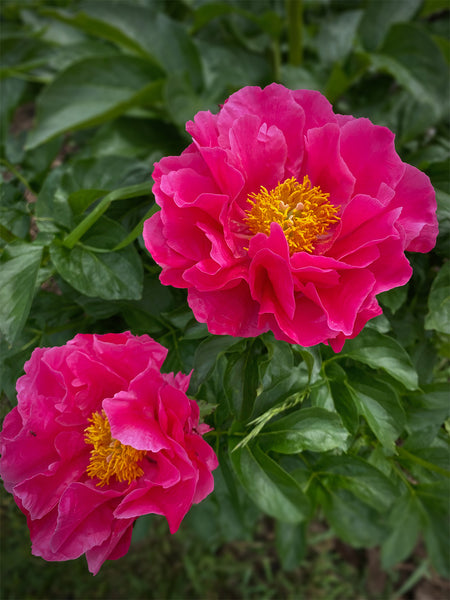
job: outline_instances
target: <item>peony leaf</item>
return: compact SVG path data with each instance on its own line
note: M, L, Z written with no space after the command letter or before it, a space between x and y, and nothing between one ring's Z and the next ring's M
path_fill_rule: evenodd
M241 338L237 338L232 336L212 336L201 342L197 348L194 359L194 370L190 382L190 393L195 394L198 390L200 386L212 372L219 357L230 349L234 349L235 346L239 348L244 346L245 342Z
M419 534L421 522L421 508L416 496L408 491L396 500L389 515L389 522L391 526L391 533L383 543L381 553L381 557L383 568L388 569L397 563L407 558L414 548Z
M160 96L162 72L143 59L130 56L96 56L87 58L70 66L56 77L50 85L44 89L37 100L37 125L30 133L27 142L27 149L33 148L67 131L94 126L118 116L137 104L152 102Z
M409 23L399 23L392 26L378 54L370 54L370 60L375 69L389 73L420 102L428 104L436 120L443 115L448 86L448 67L444 57L439 47L425 29L417 24Z
M53 169L47 177L39 193L36 205L36 213L41 231L55 232L61 228L68 229L73 229L75 225L74 215L82 214L95 200L113 191L117 198L118 188L122 189L148 181L148 167L145 163L126 157L112 155L99 157L94 160L90 158L77 160ZM144 195L150 193L150 183Z
M259 439L264 448L285 454L293 454L306 450L317 452L324 452L337 449L345 451L347 447L348 432L344 427L338 414L319 408L313 407L301 409L270 424L265 428Z
M366 364L375 369L382 369L395 379L400 382L409 390L414 390L418 388L418 376L407 353L397 341L390 337L380 333L374 329L366 328L357 337L346 342L340 356L347 356L356 361Z
M331 489L344 489L352 493L363 502L380 512L388 509L396 498L397 490L388 477L378 469L360 457L345 455L341 456L323 455L319 462L315 465L315 469L327 486Z
M345 542L357 548L362 547L369 548L381 543L386 533L386 526L381 515L372 508L357 498L345 489L338 490L334 490L330 488L323 488L318 490L318 496L326 517L335 533Z
M420 501L424 516L424 535L426 547L435 568L442 577L450 578L450 566L448 558L450 554L450 522L448 518L448 502L450 495L450 490L449 481L442 480L434 483L418 485L416 489Z
M43 247L35 244L17 242L6 247L3 252L0 263L0 330L10 343L14 342L24 325L29 313L34 295L37 282Z
M359 33L364 46L369 50L373 51L378 47L385 37L391 26L395 23L403 22L409 20L421 8L422 0L413 0L393 2L381 2L378 0L368 0L359 28Z
M257 446L246 446L232 451L237 443L231 443L231 461L234 469L243 486L249 495L262 511L285 522L298 523L302 521L309 515L310 509L309 501L298 484L283 468L270 458Z
M342 420L346 428L352 433L356 433L359 426L359 417L357 408L352 394L343 381L330 381L330 387L334 405Z
M348 388L352 393L360 415L364 416L370 428L382 444L392 452L395 448L395 442L401 433L405 423L406 417L397 395L394 389L383 381L373 378L369 383L365 378L360 381L352 379L351 384L347 383Z
M228 359L227 365L224 376L224 390L233 412L240 421L245 421L251 416L259 384L259 371L257 358L259 345L257 340L251 339L247 341L245 352L233 353Z
M450 262L445 262L440 269L438 274L433 282L428 300L428 307L429 311L426 317L425 324L425 329L433 329L442 333L450 334Z
M117 223L103 216L89 231L83 238L83 243L78 243L71 249L65 247L58 241L53 242L50 248L50 255L57 270L64 279L78 291L88 296L102 298L106 300L131 299L138 299L142 296L143 278L143 272L142 263L134 247L130 245L123 249L115 252L111 251L118 241L126 236L126 231Z
M77 12L71 13L66 11L46 10L45 13L95 36L109 40L144 58L152 63L161 67L168 73L179 71L187 72L192 83L197 90L202 86L202 75L200 58L196 47L181 24L168 18L165 14L140 6L134 6L129 3L125 4L115 3L112 7L109 3L99 2L84 2Z

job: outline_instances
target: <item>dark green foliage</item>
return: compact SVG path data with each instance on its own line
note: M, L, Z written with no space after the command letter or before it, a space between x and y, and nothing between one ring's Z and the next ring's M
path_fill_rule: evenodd
M383 569L391 570L410 555L421 538L432 565L443 576L449 576L448 484L450 317L450 191L448 99L448 3L435 0L303 2L302 54L289 52L286 4L280 0L210 2L130 0L113 2L2 2L2 26L0 174L0 366L6 413L15 402L14 384L34 346L63 344L78 332L131 331L149 334L170 350L163 370L193 371L189 394L199 400L207 422L215 429L207 435L220 458L214 493L188 516L185 535L217 551L225 541L251 540L264 512L277 520L273 541L284 569L295 569L307 555L309 523L320 516L340 539L357 548L380 547ZM164 155L179 153L186 145L185 122L199 110L216 110L229 94L245 85L265 85L275 80L288 86L319 89L335 104L336 111L367 117L394 130L399 155L428 174L437 192L440 233L435 251L425 256L409 256L415 273L408 285L379 295L385 312L337 354L325 347L305 348L276 341L270 333L250 340L208 334L206 327L195 322L183 292L159 284L159 270L142 244L142 224L155 209L151 192L153 163ZM201 560L188 550L171 588L160 582L159 592L171 598L183 593L180 573L189 574L189 597L201 596L206 577L189 561ZM248 597L295 597L295 585L273 585L272 595L260 595L256 583ZM142 566L130 575L134 597L144 597ZM135 549L149 536L149 521L144 518L135 525ZM105 578L95 597L111 593ZM138 563L135 556L122 564L133 570ZM335 596L326 597L350 597L347 587ZM62 593L49 581L46 589ZM11 563L8 578L19 567ZM227 566L236 558L221 557ZM40 593L30 587L29 598ZM117 567L105 564L107 574ZM130 597L119 589L116 597Z

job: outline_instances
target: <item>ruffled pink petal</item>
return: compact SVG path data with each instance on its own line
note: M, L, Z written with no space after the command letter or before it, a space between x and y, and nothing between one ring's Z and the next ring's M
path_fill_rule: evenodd
M91 548L102 544L111 534L114 508L122 492L107 488L102 488L77 482L73 482L66 490L61 497L58 507L58 514L57 525L51 540L51 548L53 552L60 552L68 559L76 558Z
M291 343L299 344L305 347L313 346L328 338L334 334L328 327L323 310L306 296L301 294L296 294L296 309L292 318L287 317L285 313L280 311L274 315L265 314L260 317L260 327L272 330L277 339Z
M236 286L230 289L207 292L200 292L191 287L188 292L188 303L193 311L197 321L208 324L208 328L211 333L219 335L228 335L252 337L268 330L258 325L258 315L259 307L258 302L252 299L248 285L243 279Z
M340 152L340 129L335 123L329 123L320 127L308 130L305 140L306 155L304 168L314 186L318 185L324 193L330 193L330 201L336 206L345 206L350 199L355 185L355 178L349 170L342 158Z
M396 152L394 144L394 134L385 127L373 125L368 119L360 118L347 121L341 128L341 141L340 148L342 157L355 179L354 194L361 193L376 196L382 182L394 189L403 176L406 167Z
M144 399L149 399L148 386L149 377L157 373L152 369L148 369L143 377L136 378L129 391L119 393L113 398L104 400L103 407L110 423L112 437L125 445L129 445L138 450L146 450L154 452L170 447L170 443L161 428L156 418L156 398L147 403Z
M395 239L391 238L380 243L378 248L380 255L378 259L373 261L370 268L375 277L375 285L373 291L376 294L404 285L412 277L412 269L410 264L403 252L404 245L402 239Z
M235 199L240 193L244 184L244 180L243 176L229 161L227 152L221 148L210 148L199 146L198 150L201 156L208 168L219 189L219 193L226 195L229 199Z
M436 216L436 205L435 192L427 175L410 165L405 165L405 173L396 188L394 198L391 203L391 207L401 207L401 214L398 221L405 234L405 249L410 251L423 252L429 252L435 245L438 232L438 224Z
M223 269L214 260L210 259L199 262L184 272L184 280L190 287L194 287L199 291L207 291L225 288L235 287L236 283L247 276L248 268L246 264L242 263L233 264L230 268Z
M326 317L328 327L333 331L337 333L341 332L345 335L350 335L353 331L357 315L366 300L370 295L375 285L375 277L369 270L355 270L342 272L339 285L335 288L319 288L310 284L305 285L305 293L321 307Z
M266 124L268 130L274 126L283 134L287 150L285 178L295 176L301 166L303 157L303 134L305 118L305 113L295 98L295 93L278 84L274 83L265 88L253 87L246 87L233 94L224 105L217 117L217 122L221 135L219 142L226 145L226 147L231 147L231 142L227 144L228 132L234 128L237 120L244 115L258 116L259 124ZM265 185L263 182L258 185Z
M205 235L203 229L206 226L213 228L215 224L214 220L205 212L196 208L185 208L182 212L182 218L180 218L180 210L171 202L167 202L161 216L164 234L169 242L171 250L185 257L185 265L189 266L197 261L210 256L211 248L211 243ZM190 232L186 237L186 226Z
M293 90L292 95L296 102L303 110L305 117L305 133L312 128L320 127L329 123L335 123L337 120L330 103L321 93L313 90Z
M184 479L174 486L167 489L160 487L153 487L150 492L134 501L131 495L123 501L116 511L115 516L118 518L123 518L132 517L133 515L156 514L164 515L168 522L170 531L173 535L178 529L182 520L192 505L196 486L196 476L195 472L190 479Z
M161 376L164 381L170 385L184 392L188 391L191 375L192 374L184 374L179 372L175 374L173 373L161 373ZM196 402L190 401L192 406L193 404L198 412L199 410L198 405Z
M360 311L357 316L354 328L350 335L346 336L341 332L335 337L328 340L330 345L336 353L340 352L342 349L346 340L354 338L358 335L369 320L382 314L382 310L375 298L369 300L364 307Z
M250 243L249 254L251 261L249 269L249 277L248 282L253 299L258 301L260 305L260 313L274 313L281 309L291 318L295 310L294 289L289 260L289 250L286 238L281 227L278 223L272 223L270 227L270 235L258 234L253 237Z
M186 131L191 135L193 139L199 146L208 147L216 147L218 143L217 115L213 115L210 111L200 111L194 117L193 121L188 121L186 125Z
M147 248L152 255L154 259L163 269L160 279L163 284L181 288L185 287L185 283L183 277L184 270L191 265L191 261L186 260L186 258L172 249L167 242L165 235L160 213L157 213L145 222L143 233L144 241Z
M207 442L201 438L198 434L190 434L186 436L186 444L189 450L189 454L194 464L198 470L198 479L193 501L194 503L198 503L213 491L214 485L214 480L211 471L218 467L218 461L214 452Z
M98 573L105 560L117 560L126 554L130 546L132 535L134 520L123 519L117 520L112 521L111 535L101 544L86 551L86 557L89 570L94 576Z
M262 185L270 189L285 179L285 165L287 157L287 145L283 134L276 126L267 127L266 123L261 124L260 118L254 115L241 115L232 125L229 132L230 140L230 162L243 174L245 181L241 194L242 199L245 203L248 195L253 192L258 192ZM244 208L245 204L240 205Z
M72 482L77 480L85 473L89 458L89 453L82 434L77 432L62 431L57 436L54 443L60 459L49 464L48 469L24 480L13 488L15 496L20 499L23 507L32 519L40 519L53 509L58 503L61 495Z
M33 424L34 429L28 428L24 428L14 439L4 440L2 452L0 473L7 491L12 492L17 485L41 473L48 473L51 464L55 463L58 459L58 454L55 448L53 439L41 430L35 431L38 428Z

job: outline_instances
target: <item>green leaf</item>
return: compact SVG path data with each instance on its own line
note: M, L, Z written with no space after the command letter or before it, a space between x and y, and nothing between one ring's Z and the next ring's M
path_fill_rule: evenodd
M0 330L10 343L14 343L23 327L28 316L35 291L43 249L40 245L18 242L6 247L1 257L0 264Z
M398 498L393 505L388 522L392 531L382 545L381 554L382 565L384 569L388 569L408 557L415 547L420 530L422 517L420 504L415 495L408 491Z
M412 433L431 427L434 429L435 435L445 420L450 414L450 408L448 398L448 384L445 382L439 383L437 382L432 384L423 386L423 392L418 393L408 396L407 427Z
M152 157L152 162L164 155L173 155L179 152L179 146L180 142L176 128L168 123L154 119L123 116L101 126L90 140L89 145L82 150L83 156L99 158L108 155L124 157L136 157L143 158Z
M325 515L336 534L345 542L355 547L359 547L370 548L380 543L385 535L385 526L379 513L369 506L361 501L345 489L337 490L322 488L319 492L319 498L323 508Z
M391 451L395 451L395 442L403 430L406 421L406 417L396 392L392 387L383 381L374 378L368 381L366 377L361 377L359 380L354 377L346 384L353 396L358 408L358 412L365 418L369 426L375 435L384 446Z
M159 65L168 73L179 71L188 73L191 81L195 89L199 89L202 84L201 62L196 47L182 25L172 20L162 13L140 6L135 6L129 3L125 4L116 3L112 6L103 2L85 2L81 6L79 11L72 14L66 11L45 11L50 15L94 35L111 41L124 47L151 62Z
M217 103L210 97L201 96L193 87L186 74L181 75L176 72L168 75L164 89L164 100L166 108L172 120L184 133L186 122L194 118L197 112L204 110L212 110L216 109Z
M396 489L389 478L381 471L360 457L345 455L341 456L323 455L314 468L319 475L323 484L331 490L344 489L352 493L363 502L378 511L386 511L396 498Z
M425 324L425 329L433 329L442 333L450 334L450 261L444 263L440 269L438 274L433 282L428 299L428 313L426 317Z
M152 103L160 97L162 87L160 70L143 59L130 56L104 57L91 57L74 64L57 76L50 85L46 87L37 99L37 126L30 132L27 143L27 149L33 148L64 132L93 126L116 117L136 105Z
M242 339L231 336L212 336L201 342L197 348L194 359L194 368L190 383L189 392L194 395L198 390L200 386L212 372L219 357L229 350L233 349L234 346L242 345Z
M348 433L342 424L340 417L336 414L320 408L303 408L272 423L265 427L264 431L259 437L260 441L264 448L285 454L294 454L306 450L317 452L324 452L337 449L345 451L347 446Z
M383 369L392 377L403 384L408 390L414 390L418 388L418 377L416 372L408 355L401 345L391 337L384 335L373 329L366 328L357 337L346 342L340 356L347 356L356 361L366 364L375 369Z
M446 578L450 578L450 521L449 508L450 486L448 481L440 481L435 483L418 485L416 489L423 510L424 536L427 550L434 566L440 575Z
M13 241L16 237L25 238L29 232L30 228L30 215L27 210L27 204L20 189L12 183L1 182L0 189L0 222L3 232L8 231L10 235L10 239L5 238L1 232L0 235L6 242Z
M321 373L322 363L322 359L319 346L308 347L308 348L295 345L293 347L294 351L298 353L302 358L305 362L308 369L309 377L309 383L312 384L319 380Z
M284 369L278 362L272 371L270 363L268 366L263 381L263 391L257 396L252 417L257 417L295 394L303 392L308 383L309 376L305 367L305 363L291 367L286 365Z
M357 431L359 424L359 416L357 407L355 403L353 395L345 384L340 381L330 381L330 388L334 405L342 420L346 428L353 434Z
M390 74L414 97L420 102L427 104L432 112L432 120L436 120L444 114L448 87L448 67L444 57L439 47L424 28L414 23L398 23L391 28L387 37L378 54L370 55L371 64L376 69Z
M354 41L359 23L363 15L363 10L348 10L341 13L332 13L328 19L323 19L316 40L317 51L322 62L331 65L344 60L351 51Z
M392 25L403 21L407 21L417 13L421 6L423 0L397 0L394 2L375 0L368 0L363 17L360 24L359 31L362 42L367 49L372 51L376 49L381 43Z
M280 466L256 446L245 446L233 451L234 446L232 443L230 455L233 467L244 488L255 503L264 512L282 521L290 523L298 523L304 520L309 514L310 510L309 501L296 481Z
M409 284L405 285L401 286L382 293L377 296L377 298L381 303L384 307L385 306L390 309L394 315L398 310L405 302L407 298L408 294Z
M257 345L254 340L249 340L246 348L244 352L236 353L229 356L224 378L224 390L227 397L236 417L241 421L245 421L251 416L259 384L259 373L257 357Z
M97 297L107 300L130 299L138 299L142 296L143 274L142 263L134 247L130 246L115 252L110 251L126 234L125 230L117 223L104 217L95 224L83 238L83 244L77 244L71 249L65 247L56 241L50 247L51 258L59 274L78 291L88 296Z

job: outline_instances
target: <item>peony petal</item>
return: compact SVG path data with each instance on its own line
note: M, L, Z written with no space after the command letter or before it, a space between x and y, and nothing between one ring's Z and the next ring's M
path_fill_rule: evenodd
M194 288L190 288L188 294L188 303L193 311L197 321L208 324L208 328L211 333L219 335L224 334L249 337L258 335L268 330L258 326L258 303L252 299L248 285L244 280L239 280L238 284L232 288L223 290L207 292L199 292Z
M114 509L121 492L111 489L104 489L74 481L65 491L61 497L58 507L58 514L57 525L51 540L51 551L60 552L68 559L75 559L92 547L100 545L110 536Z
M403 176L406 167L396 152L394 144L394 134L385 127L373 125L368 119L360 118L347 121L341 128L341 155L347 166L355 178L354 194L361 193L376 196L382 182L394 189Z
M436 204L435 193L428 176L410 165L406 165L405 172L395 191L395 196L390 206L401 208L401 214L398 221L405 233L405 249L410 251L423 252L429 252L435 245L438 232L438 224L436 216Z
M241 117L246 115L257 116L260 125L265 124L267 130L274 126L283 134L287 150L285 178L295 176L298 172L302 163L303 155L303 134L305 118L304 111L297 101L293 92L278 84L274 83L263 89L256 87L246 87L234 94L224 105L217 118L218 127L221 133L220 142L226 143L229 131L233 129L237 120ZM273 147L269 147L267 153L269 158ZM259 186L265 184L260 182Z
M134 520L122 519L112 521L111 535L103 543L92 548L86 551L86 556L89 570L94 576L98 573L102 565L105 560L117 560L126 554L130 546L132 535Z
M340 152L340 128L335 124L329 123L320 127L309 129L305 139L306 156L304 169L314 186L318 185L324 193L329 193L332 204L343 207L348 203L352 195L355 184L355 179L342 158Z
M287 241L279 223L272 223L270 229L270 236L268 237L261 233L252 238L250 243L249 254L251 261L249 269L249 277L248 281L252 298L260 303L260 313L275 313L280 309L284 311L288 317L292 318L295 310L294 290L289 261L289 251Z

